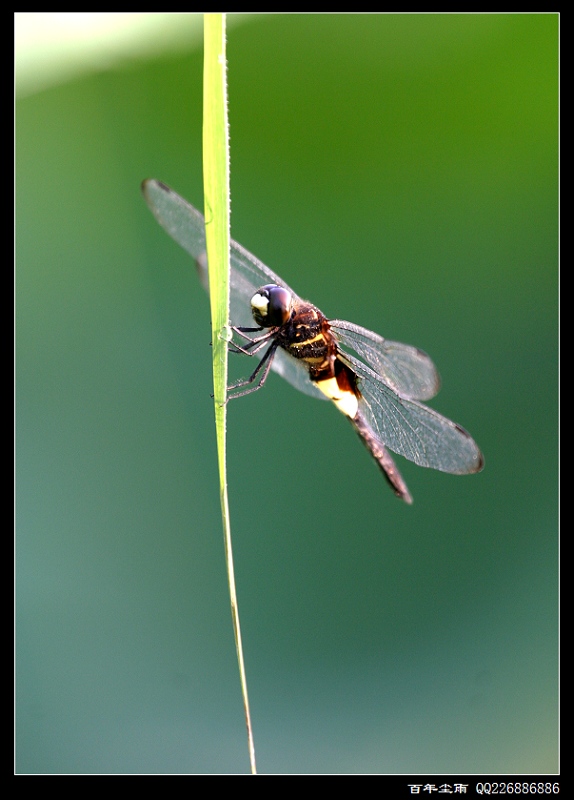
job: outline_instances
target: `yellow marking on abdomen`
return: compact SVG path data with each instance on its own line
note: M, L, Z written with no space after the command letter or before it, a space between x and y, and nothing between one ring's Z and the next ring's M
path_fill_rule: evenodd
M318 333L318 334L311 338L301 341L290 342L289 345L290 348L303 348L318 341L322 339L324 340L324 336L322 332Z
M316 385L327 398L333 401L339 410L345 415L353 419L356 415L358 408L358 400L355 394L349 390L342 390L339 386L335 377L334 377L315 382Z

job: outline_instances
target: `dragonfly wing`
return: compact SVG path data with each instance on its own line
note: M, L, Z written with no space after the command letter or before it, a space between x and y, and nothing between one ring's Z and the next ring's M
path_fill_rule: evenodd
M330 399L318 389L316 384L310 380L308 370L304 362L294 358L284 350L278 348L275 355L272 367L278 374L294 387L300 391L316 399L323 400Z
M435 396L440 386L440 379L434 363L426 353L416 347L388 340L371 331L349 322L334 319L330 325L343 350L347 347L354 351L368 366L401 395L412 399L425 400Z
M359 388L361 393L360 408L372 430L388 448L420 466L428 467L441 471L456 474L466 474L480 471L483 466L483 457L478 447L466 430L427 406L398 393L382 379L380 375L353 356L345 355L344 358L359 377Z
M205 238L205 221L203 215L184 199L166 185L159 181L151 179L142 182L142 191L145 199L150 209L159 223L179 245L197 260L206 251Z
M176 242L195 259L201 284L208 290L208 281L204 216L188 202L163 183L152 179L143 182L142 190L147 203L158 222ZM230 282L230 319L234 326L250 327L254 325L250 304L253 294L265 284L273 283L288 289L295 298L300 299L285 282L261 261L235 241L231 239L230 250L231 277ZM274 358L272 368L297 389L318 399L327 399L310 380L306 366L282 350L278 350ZM253 357L262 358L265 348Z
M231 239L230 246L230 265L231 269L230 284L230 318L234 326L253 326L254 322L251 310L251 299L258 289L267 284L276 284L283 287L289 291L294 299L298 299L296 293L278 276L274 273L261 261L235 241Z

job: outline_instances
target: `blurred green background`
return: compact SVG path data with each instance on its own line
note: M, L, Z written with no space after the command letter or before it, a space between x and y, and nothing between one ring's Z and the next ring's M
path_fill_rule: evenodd
M396 500L351 428L330 404L315 402L273 375L264 390L229 406L229 484L239 600L258 769L278 773L536 773L557 771L557 158L558 18L555 14L455 15L275 15L230 19L228 37L232 234L331 317L348 319L431 353L444 384L433 406L469 429L485 453L485 472L464 478L432 472L397 459L415 500L411 508ZM29 73L20 68L16 112L17 771L23 773L238 773L250 770L224 566L213 421L209 311L189 258L159 228L140 197L140 180L156 176L201 208L202 23L200 15L150 16L134 51L84 16L93 49L62 32L53 16L57 52L71 71L45 85L24 78L50 78L40 45L28 45ZM250 366L235 356L230 377L245 376Z

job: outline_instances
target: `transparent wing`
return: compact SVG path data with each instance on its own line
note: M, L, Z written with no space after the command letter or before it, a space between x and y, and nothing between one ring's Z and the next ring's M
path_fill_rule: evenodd
M205 220L202 214L174 191L159 181L151 179L143 182L142 191L149 207L158 222L176 242L194 258L202 284L208 289L205 231ZM235 241L231 239L230 248L231 274L230 279L230 319L234 326L253 327L254 323L250 305L253 294L263 285L273 283L288 289L295 299L299 299L297 294L277 275L261 261ZM280 349L275 353L272 368L297 389L318 399L327 399L310 380L308 371L304 364ZM261 358L266 349L263 349L256 357Z
M418 348L397 342L387 340L373 332L349 322L334 319L330 325L341 346L343 353L347 347L352 350L376 373L397 392L411 399L425 400L434 397L440 388L440 379L435 366L429 356Z
M273 370L298 390L318 400L328 400L329 398L320 391L315 384L310 380L308 370L304 363L294 358L279 347L275 354L272 366Z
M401 455L418 465L456 474L466 474L480 471L483 466L483 457L472 437L462 427L415 400L397 393L381 376L353 356L346 354L343 358L359 376L359 386L362 396L359 407L377 438L392 451Z

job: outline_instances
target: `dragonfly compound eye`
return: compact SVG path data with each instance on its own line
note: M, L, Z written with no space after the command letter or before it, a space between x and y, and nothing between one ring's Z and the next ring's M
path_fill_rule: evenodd
M251 300L251 305L253 316L257 324L263 327L281 327L290 319L292 311L292 296L289 291L275 284L269 284L260 288L253 296Z

